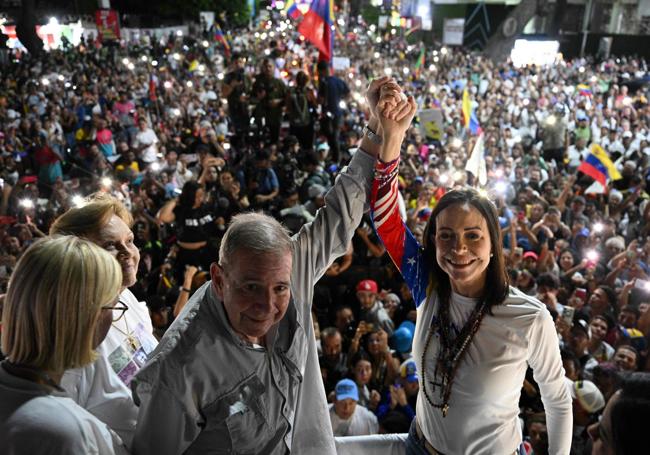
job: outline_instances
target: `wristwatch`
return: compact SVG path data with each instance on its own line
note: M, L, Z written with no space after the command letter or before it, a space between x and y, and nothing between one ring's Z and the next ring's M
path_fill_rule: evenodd
M378 145L381 145L383 141L382 142L382 137L377 134L368 127L368 125L365 125L363 129L363 134L369 138L372 142Z

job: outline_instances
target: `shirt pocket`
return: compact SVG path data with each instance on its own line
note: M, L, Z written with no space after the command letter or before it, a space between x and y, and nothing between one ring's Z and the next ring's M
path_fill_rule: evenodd
M256 374L252 374L238 384L230 391L205 408L203 412L206 419L206 423L203 433L205 437L206 450L209 446L210 453L226 453L243 454L254 453L263 447L269 436L269 430L264 400L265 387ZM219 447L222 451L215 451L215 446ZM204 438L200 436L196 442Z
M291 374L293 376L300 382L302 382L305 371L308 353L308 341L306 338L304 329L298 324L292 341L287 351L280 353L284 362Z

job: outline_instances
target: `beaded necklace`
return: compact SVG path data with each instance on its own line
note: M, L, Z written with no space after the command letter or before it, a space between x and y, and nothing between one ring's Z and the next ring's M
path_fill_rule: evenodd
M449 310L449 304L441 305L439 309L439 320L434 317L428 332L422 355L422 384L425 397L431 406L442 410L443 419L447 415L449 408L449 401L453 383L457 370L468 347L478 330L488 308L488 304L484 301L475 307L472 313L456 338L452 343L449 330L451 325ZM441 372L442 382L429 381L432 389L439 385L442 389L442 404L435 404L427 391L427 385L425 373L426 369L425 359L432 336L439 326L441 334L440 347L434 373L434 381Z

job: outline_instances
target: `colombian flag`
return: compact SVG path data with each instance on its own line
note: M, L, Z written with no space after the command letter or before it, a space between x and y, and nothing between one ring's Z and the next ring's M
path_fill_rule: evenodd
M465 128L469 128L470 132L475 135L480 134L482 130L479 123L477 116L472 107L471 100L467 88L465 88L463 93L462 106L462 111L464 122Z
M296 19L300 18L302 15L301 11L297 8L297 5L296 5L294 0L288 0L286 3L285 7L285 11L288 16L295 20Z
M605 151L598 144L592 144L590 152L586 159L582 162L578 168L578 170L589 176L598 182L604 187L606 186L608 180L617 180L623 178Z
M313 0L308 11L305 15L303 20L298 27L298 31L320 51L319 60L331 61L333 54L333 36L332 29L334 22L333 0Z

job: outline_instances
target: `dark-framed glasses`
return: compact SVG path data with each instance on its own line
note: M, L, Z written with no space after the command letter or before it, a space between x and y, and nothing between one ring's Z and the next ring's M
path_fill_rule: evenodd
M128 309L128 307L124 302L120 301L118 301L116 305L112 306L105 306L101 308L103 309L112 311L113 319L112 317L113 322L116 322L120 320Z

